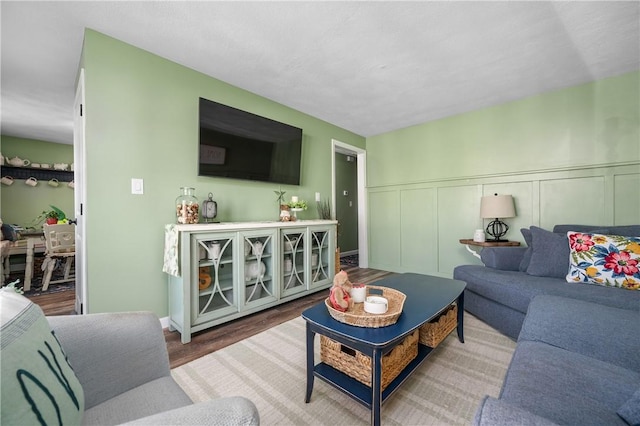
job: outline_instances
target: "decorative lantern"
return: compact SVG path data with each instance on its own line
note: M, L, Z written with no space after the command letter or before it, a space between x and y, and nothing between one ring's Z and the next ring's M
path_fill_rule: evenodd
M208 199L203 202L202 214L205 219L205 222L213 222L213 220L217 215L217 203L212 198L212 193L208 193Z

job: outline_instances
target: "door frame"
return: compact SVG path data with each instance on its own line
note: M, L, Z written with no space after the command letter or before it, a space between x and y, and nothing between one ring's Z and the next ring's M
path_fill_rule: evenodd
M74 138L73 142L74 150L74 208L76 223L76 253L75 257L76 273L76 283L75 312L79 315L88 313L89 309L87 301L87 276L86 221L86 197L87 197L85 180L86 176L85 137L86 114L85 101L85 75L84 68L81 68L79 73L74 104Z
M357 160L357 175L358 223L358 242L359 268L368 268L368 231L367 208L366 177L366 150L334 139L332 139L332 154L331 159L332 181L332 217L336 218L336 201L337 197L336 188L336 173L335 154L337 153L356 156Z

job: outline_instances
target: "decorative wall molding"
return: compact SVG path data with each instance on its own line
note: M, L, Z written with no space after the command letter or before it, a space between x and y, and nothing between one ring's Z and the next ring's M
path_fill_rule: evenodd
M640 161L631 161L629 162L607 163L561 167L533 170L525 170L492 174L474 175L451 177L439 179L429 179L411 182L387 184L383 185L372 185L368 186L368 190L375 190L381 188L386 188L405 187L409 185L431 185L439 183L452 182L465 182L479 180L487 180L509 178L512 180L519 176L526 180L528 176L535 175L546 175L550 176L557 173L567 173L583 171L589 171L601 169L609 169L622 167L625 168L630 167L630 173L634 173L633 167L637 167L636 172L640 171Z
M459 239L471 238L475 229L485 228L487 224L479 216L480 197L494 193L512 194L516 203L517 217L506 220L510 228L506 238L524 243L519 229L533 225L549 229L559 223L574 223L602 225L640 224L640 162L634 162L548 169L543 171L464 177L368 188L370 228L370 267L398 272L415 272L450 277L454 267L460 264L479 263L459 243Z

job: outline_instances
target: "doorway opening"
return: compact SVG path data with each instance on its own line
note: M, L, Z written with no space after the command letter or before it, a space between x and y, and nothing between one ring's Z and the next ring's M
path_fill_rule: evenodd
M366 150L333 139L332 144L332 217L339 219L346 215L350 219L345 219L346 225L339 223L338 233L342 235L342 226L357 226L356 245L345 252L341 251L341 255L352 255L357 254L359 268L368 268L368 239L367 224L366 169ZM336 160L343 156L348 163L355 163L355 188L356 194L351 193L352 189L337 187L340 180L339 174L341 169ZM356 211L340 211L340 209L352 209Z

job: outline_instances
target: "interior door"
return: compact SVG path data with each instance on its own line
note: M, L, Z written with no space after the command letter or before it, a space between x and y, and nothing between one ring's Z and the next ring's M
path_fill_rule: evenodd
M84 69L81 69L76 91L74 106L74 208L76 222L76 250L75 263L76 289L75 308L76 314L84 314L88 312L87 299L87 290L86 286L87 280L85 228L86 230L85 209L86 192L85 177L85 124L84 91Z

